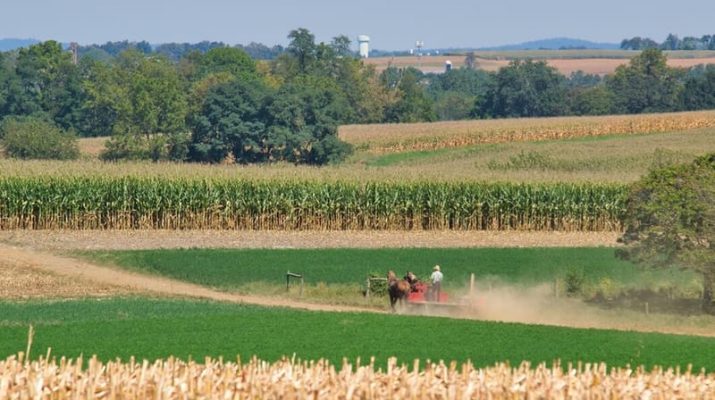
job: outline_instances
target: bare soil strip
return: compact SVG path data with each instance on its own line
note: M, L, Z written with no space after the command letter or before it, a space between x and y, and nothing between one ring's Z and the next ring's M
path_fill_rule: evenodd
M33 270L60 276L68 279L92 282L97 285L127 288L130 292L143 292L174 296L180 296L209 299L219 301L305 309L315 311L335 311L352 312L367 311L363 308L302 303L297 303L287 300L256 296L241 295L222 292L201 286L159 277L140 274L113 268L99 266L67 257L54 255L43 251L31 250L0 244L0 254L4 263L11 265L24 266Z
M347 247L356 248L427 247L438 248L461 247L576 247L617 246L618 233L608 232L533 232L511 231L409 231L248 231L190 230L186 231L166 230L141 230L137 231L121 230L99 231L40 231L17 230L0 232L0 241L22 247L51 251L160 249L183 248L335 248Z
M0 261L0 299L15 300L22 300L43 298L54 299L82 298L87 297L101 297L132 294L131 290L113 285L99 284L92 281L77 279L37 270L30 264L17 263L5 258L5 254L3 251Z

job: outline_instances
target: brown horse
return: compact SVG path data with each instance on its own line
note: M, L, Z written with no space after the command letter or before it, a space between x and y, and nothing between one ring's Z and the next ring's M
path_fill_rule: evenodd
M398 280L394 271L389 271L387 276L388 282L388 291L390 299L390 304L393 311L395 311L395 305L399 299L400 305L405 300L410 292L411 288L409 283L405 280Z

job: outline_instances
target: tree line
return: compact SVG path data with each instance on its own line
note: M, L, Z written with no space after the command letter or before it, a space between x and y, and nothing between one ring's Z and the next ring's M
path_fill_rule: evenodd
M84 55L75 66L71 55L57 42L49 41L12 52L0 53L0 138L8 150L29 141L37 146L46 145L54 140L23 139L22 132L51 132L58 139L74 136L112 136L102 157L108 160L139 159L216 162L232 159L239 163L283 161L312 164L338 162L351 152L350 146L337 139L337 127L342 124L450 120L454 119L590 115L654 112L715 108L715 66L698 67L687 70L667 67L665 55L658 49L648 49L605 78L578 72L566 77L542 61L515 61L494 73L477 69L477 62L467 62L465 67L440 74L425 74L416 69L390 67L379 73L355 56L349 38L340 35L327 43L317 41L307 29L297 29L289 33L290 44L271 60L256 60L243 49L210 42L160 51L139 43L106 44L102 51L113 56L106 60ZM12 154L61 154L52 150L23 150ZM77 152L65 151L69 158Z
M715 35L704 35L700 37L687 36L681 39L677 35L670 33L663 42L659 43L650 38L643 38L638 36L628 39L624 39L621 43L621 49L626 50L642 50L655 48L663 50L715 50Z

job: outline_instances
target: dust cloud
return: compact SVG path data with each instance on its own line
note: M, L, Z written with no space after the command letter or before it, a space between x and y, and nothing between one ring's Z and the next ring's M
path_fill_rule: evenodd
M627 309L608 309L587 303L577 298L557 296L552 285L545 284L536 286L527 287L511 285L500 285L492 287L477 287L472 294L467 288L450 294L450 304L436 305L410 306L404 313L431 316L443 316L455 318L582 328L592 328L709 336L715 336L715 317L705 315L689 316L670 314L657 314Z

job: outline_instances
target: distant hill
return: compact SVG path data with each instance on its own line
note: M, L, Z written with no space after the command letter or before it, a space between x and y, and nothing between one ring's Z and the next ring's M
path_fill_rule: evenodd
M39 43L39 40L33 39L22 39L9 38L5 39L0 39L0 51L8 51L13 50L19 48L26 47L34 44Z
M598 43L585 40L568 38L550 38L552 39L547 39L532 41L521 43L479 49L482 50L532 50L543 49L548 50L571 49L620 49L620 43Z

